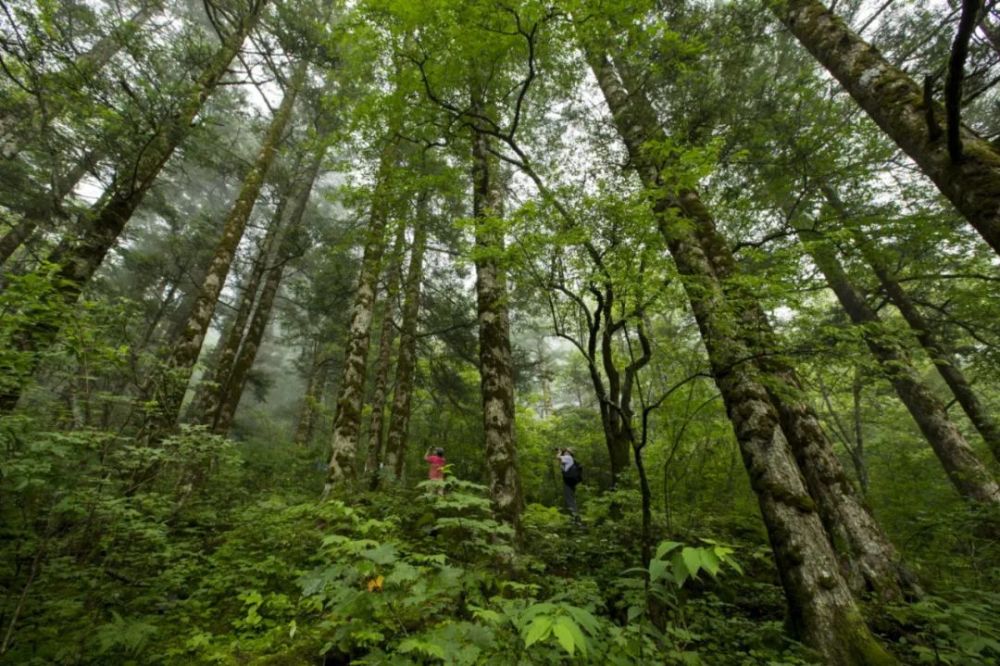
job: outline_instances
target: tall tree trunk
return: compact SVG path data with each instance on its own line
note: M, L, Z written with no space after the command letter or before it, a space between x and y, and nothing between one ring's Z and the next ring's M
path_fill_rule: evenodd
M186 325L184 333L174 349L169 361L171 371L159 410L159 427L172 427L179 417L181 404L195 364L198 358L234 257L242 238L248 221L292 115L294 103L305 76L307 66L305 61L299 64L262 141L256 160L244 180L240 191L226 218L220 240L217 245L193 311Z
M858 249L877 277L883 290L905 319L958 402L997 460L1000 461L1000 427L985 408L957 363L953 352L944 340L935 332L898 281L892 275L889 269L869 240L858 226L850 221L849 212L837 193L829 187L823 187L824 194L831 206L845 222Z
M892 65L874 48L853 32L840 17L830 11L818 0L771 0L772 9L806 49L840 82L855 100L904 152L910 156L996 252L1000 253L1000 153L988 142L963 126L959 132L964 154L958 162L952 160L943 133L929 131L928 119L932 114L938 124L945 121L943 110L937 103L926 104L922 88L905 73Z
M215 422L220 404L226 394L232 371L252 313L257 302L263 279L273 256L274 245L284 218L287 201L287 192L279 201L270 223L256 255L250 272L240 293L239 304L220 347L210 379L206 376L199 386L190 415L194 421L210 425Z
M919 376L903 349L888 340L876 330L881 321L850 281L831 246L817 232L799 231L801 240L852 321L863 328L867 346L882 368L902 401L922 431L958 492L969 501L986 506L1000 506L1000 487L989 471L977 457L955 425L948 417L943 405Z
M765 385L772 403L778 411L784 433L790 445L832 543L837 550L843 573L852 589L859 592L868 592L881 599L897 599L905 593L917 595L920 591L913 577L902 565L896 549L879 525L847 475L815 412L804 397L804 390L795 370L774 353L778 345L766 315L756 297L739 277L739 271L729 246L718 230L711 215L695 190L680 190L675 201L682 217L689 220L712 269L715 279L719 280L737 320L738 333L751 352L756 364L767 378ZM663 140L666 136L656 119L655 111L640 91L628 98L655 140ZM626 78L630 89L641 91L637 83Z
M396 331L395 320L396 305L401 277L406 225L401 222L398 226L397 234L392 250L390 264L386 273L385 295L380 310L381 326L379 340L379 349L375 370L371 418L369 424L368 448L364 472L369 475L377 475L382 459L385 434L384 422L392 349Z
M414 227L414 234L406 280L395 380L389 425L386 441L385 468L397 480L402 478L408 435L416 361L416 348L424 254L427 242L429 219L425 215L417 217ZM372 483L377 484L380 477L375 475Z
M517 462L514 423L514 387L509 324L508 295L504 270L497 257L504 249L503 230L498 230L495 220L502 215L502 187L495 163L491 163L487 136L473 130L472 148L473 214L475 221L477 314L479 330L479 353L486 463L490 481L490 494L494 511L498 518L512 527L519 539L523 499ZM473 109L482 109L482 103L477 94L473 92Z
M300 225L310 198L312 189L319 174L326 149L322 144L315 152L308 167L297 181L289 198L289 204L285 211L286 219L274 219L278 229L276 236L277 251L266 257L270 263L265 263L265 281L245 335L242 340L219 395L218 405L211 423L213 431L220 434L228 433L244 390L269 321L275 299L283 277L286 263L293 257L288 242L289 234Z
M400 138L391 135L382 149L356 293L352 309L344 357L343 374L339 389L331 446L331 455L323 496L327 496L335 484L355 480L362 405L369 349L375 292L385 246L385 233L388 215L388 190L391 186L390 178L396 166Z
M853 445L849 451L863 494L867 495L869 488L869 477L865 454L861 410L863 385L861 379L861 371L860 366L856 366L852 383L852 420L854 432Z
M269 267L258 303L237 356L234 360L231 374L223 387L223 392L211 424L213 432L226 435L231 428L234 417L269 322L272 309L284 273L284 260Z
M260 17L267 0L254 0L251 11L241 17L238 28L228 35L207 65L184 95L175 113L161 124L131 164L122 164L103 198L86 213L80 216L78 228L64 238L48 257L48 262L60 266L56 288L59 300L66 305L72 305L90 280L175 149L188 134L194 119L227 70L246 37ZM62 327L57 321L33 322L11 336L20 351L33 355L30 362L25 364L13 387L0 394L0 414L13 410L20 396L22 383L34 373L39 361L38 353L52 345Z
M293 441L297 445L306 446L311 442L313 436L318 408L322 401L323 392L327 382L328 367L327 360L321 356L321 346L318 341L314 341L310 357L310 363L307 375L306 387Z
M733 325L739 314L732 312L713 267L687 220L679 198L661 178L661 169L642 148L649 141L665 138L662 129L648 110L633 103L606 56L588 53L588 58L624 142L644 184L655 197L653 210L681 276L711 362L716 383L722 394L767 529L795 629L802 639L822 654L826 663L838 665L881 664L894 662L870 633L845 581L840 574L837 558L782 428L779 415L763 385L765 380L751 359L752 354Z

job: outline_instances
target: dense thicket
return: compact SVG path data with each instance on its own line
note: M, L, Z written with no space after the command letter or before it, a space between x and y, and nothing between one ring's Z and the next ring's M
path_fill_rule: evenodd
M0 664L241 663L988 664L1000 660L1000 294L999 7L991 0L911 2L790 0L668 1L153 0L0 0ZM556 452L568 447L585 472L572 507ZM442 482L424 456L441 447L447 464Z

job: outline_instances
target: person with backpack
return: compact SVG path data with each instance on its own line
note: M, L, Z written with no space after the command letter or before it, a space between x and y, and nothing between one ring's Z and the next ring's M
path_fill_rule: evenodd
M575 522L580 523L579 514L575 496L575 488L582 480L582 467L575 459L573 450L569 448L559 448L557 454L557 458L560 464L564 485L564 496L566 503L568 509L572 515Z

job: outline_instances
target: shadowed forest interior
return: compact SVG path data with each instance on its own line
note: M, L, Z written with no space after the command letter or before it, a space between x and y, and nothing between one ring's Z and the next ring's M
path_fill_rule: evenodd
M1000 2L987 0L0 0L0 664L734 664L997 664L1000 648Z

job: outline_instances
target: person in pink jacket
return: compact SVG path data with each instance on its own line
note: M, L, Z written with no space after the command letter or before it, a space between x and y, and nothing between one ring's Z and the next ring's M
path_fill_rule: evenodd
M441 484L437 491L439 494L443 494L444 488L443 484L444 478L444 467L446 463L444 456L444 450L441 448L428 449L424 459L429 465L428 474L428 478L433 481L439 481Z

